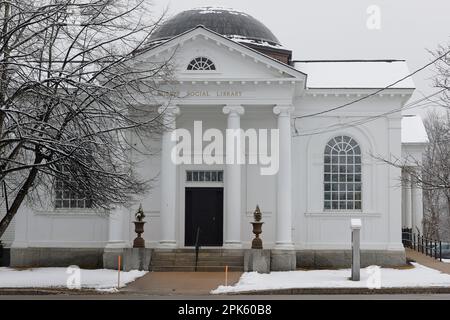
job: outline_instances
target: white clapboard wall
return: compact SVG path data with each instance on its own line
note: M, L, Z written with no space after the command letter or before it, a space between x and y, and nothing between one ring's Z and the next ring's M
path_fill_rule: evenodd
M0 239L2 242L4 247L10 247L10 246L14 240L15 220L14 218L3 235ZM1 220L4 216L6 212L5 202L5 198L2 190L1 189L0 194L0 218Z

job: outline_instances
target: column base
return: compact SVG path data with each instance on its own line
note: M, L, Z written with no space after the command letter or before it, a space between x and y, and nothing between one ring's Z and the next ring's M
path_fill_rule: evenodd
M158 246L158 248L177 248L177 242L174 240L160 240Z
M110 241L106 244L105 249L122 249L128 247L125 241L119 240L113 240L115 241Z
M241 249L242 247L242 245L241 241L225 241L223 248L228 249Z
M276 242L274 248L276 250L295 250L295 247L293 243L291 242Z

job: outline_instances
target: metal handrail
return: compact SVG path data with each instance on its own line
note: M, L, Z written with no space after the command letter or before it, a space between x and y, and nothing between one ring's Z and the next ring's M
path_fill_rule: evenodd
M403 228L402 231L402 241L405 247L408 247L416 251L431 257L435 259L442 261L442 241L425 237L422 235L413 233L411 228Z
M198 261L199 249L200 249L199 242L200 226L199 228L198 226L196 235L195 250L195 272L197 272Z

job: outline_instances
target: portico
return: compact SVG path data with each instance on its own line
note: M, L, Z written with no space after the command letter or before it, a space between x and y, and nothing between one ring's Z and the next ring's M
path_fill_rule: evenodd
M276 210L274 214L277 226L275 232L276 236L275 249L293 250L292 229L292 191L291 184L292 168L290 152L292 143L291 138L291 123L290 119L293 109L292 105L281 104L277 106L261 106L253 105L245 104L229 104L222 107L222 111L226 118L223 137L227 137L222 163L207 164L194 161L197 167L207 171L208 167L217 168L218 164L223 171L224 203L224 247L232 249L243 248L242 237L242 220L245 215L245 210L247 199L243 199L244 192L243 187L243 172L242 167L246 165L246 158L248 158L248 149L246 153L245 129L241 125L241 118L245 116L245 108L253 110L259 107L272 110L272 115L265 113L277 124L275 129L279 130L279 139L278 144L279 152L284 155L279 160L279 170L275 178L279 190L276 194ZM189 111L190 105L180 105L176 107L160 108L168 122L161 140L161 157L164 162L161 166L160 180L161 190L161 225L162 237L159 241L159 247L163 248L174 247L184 247L184 239L176 236L178 222L176 218L186 213L181 211L183 206L179 204L178 194L173 192L173 190L183 191L177 185L184 177L177 177L176 173L185 176L185 170L177 169L170 156L175 148L177 141L171 138L177 123L176 116L183 118L183 110ZM228 135L224 132L237 132L236 136ZM227 152L228 150L233 150L231 157ZM258 203L248 204L250 208ZM198 154L193 157L198 159ZM215 188L218 184L212 184Z

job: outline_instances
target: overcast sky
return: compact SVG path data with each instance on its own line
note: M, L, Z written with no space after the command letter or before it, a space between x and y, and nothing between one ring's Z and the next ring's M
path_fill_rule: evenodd
M167 7L169 16L184 10L204 6L220 6L246 12L266 25L277 37L285 47L292 50L294 59L406 59L410 70L413 71L432 60L426 49L433 50L439 44L450 43L450 0L377 0L373 1L361 0L236 0L153 0L155 15L161 14ZM424 94L434 93L431 82L432 68L413 76L417 90L411 101L419 98ZM370 29L366 26L371 14L366 13L370 5L376 5L380 10L380 29Z

